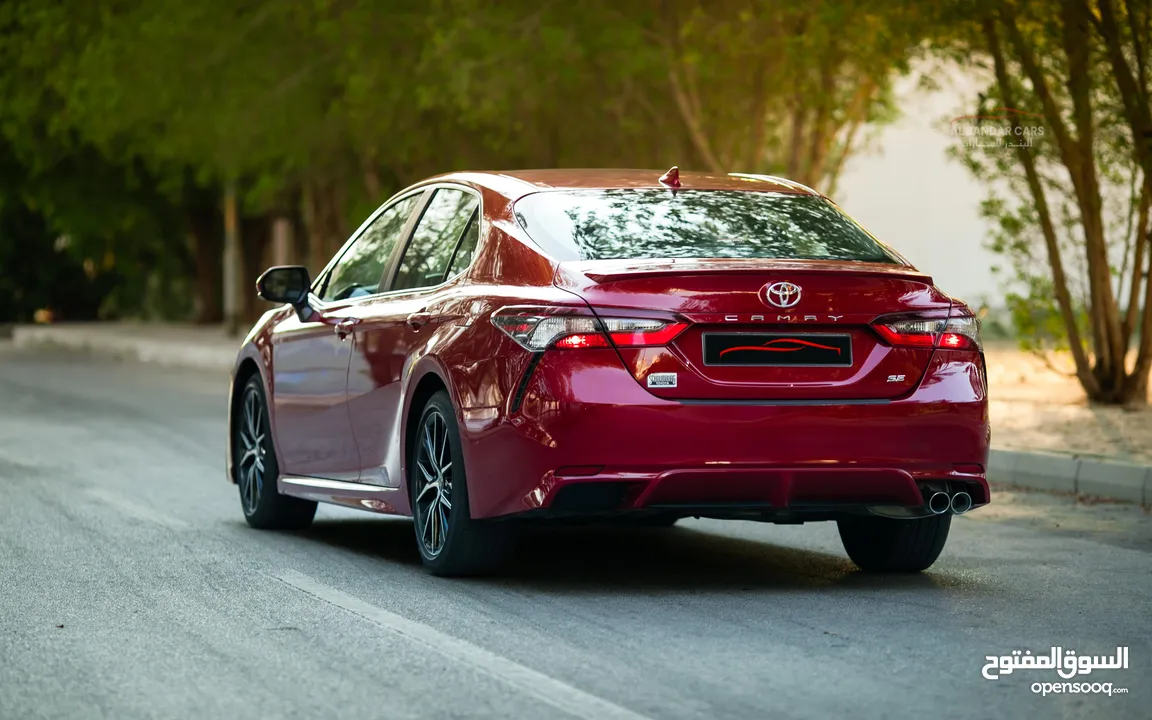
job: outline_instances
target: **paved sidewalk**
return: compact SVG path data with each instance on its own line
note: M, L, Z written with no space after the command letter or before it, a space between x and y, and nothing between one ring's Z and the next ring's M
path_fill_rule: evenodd
M1081 401L1077 403L1074 382L1031 365L1018 351L988 347L994 448L987 472L990 482L1123 501L1152 506L1152 464L1147 457L1152 448L1152 412L1127 413L1115 408L1089 408ZM183 326L127 323L79 323L12 327L12 340L20 348L49 347L110 355L126 359L213 372L229 373L242 339L228 337L220 327ZM1123 433L1114 429L1123 422Z
M167 325L136 323L63 323L65 324L15 326L12 330L12 340L18 348L48 347L83 352L92 352L125 359L200 370L230 372L243 338L228 337L220 326Z

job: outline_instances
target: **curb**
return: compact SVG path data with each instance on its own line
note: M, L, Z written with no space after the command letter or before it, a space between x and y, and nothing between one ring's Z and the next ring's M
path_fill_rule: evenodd
M986 474L990 482L1048 491L1064 492L1087 496L1134 503L1147 507L1152 505L1152 467L1119 462L1043 453L1000 450L992 449Z
M80 352L87 352L127 360L157 364L162 366L216 372L230 372L234 366L240 344L238 340L235 348L224 345L207 344L199 345L169 340L98 332L79 332L74 328L46 326L15 326L12 330L12 342L18 349L51 348Z

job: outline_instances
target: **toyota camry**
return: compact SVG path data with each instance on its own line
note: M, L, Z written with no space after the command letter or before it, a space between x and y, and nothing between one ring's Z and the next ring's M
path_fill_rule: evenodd
M515 528L526 522L570 519L664 527L688 516L793 524L835 520L847 555L864 571L921 571L936 562L953 517L989 502L987 385L981 342L974 313L815 190L772 175L683 173L673 170L557 170L457 173L431 178L401 191L372 214L315 278L302 266L274 266L256 281L259 296L278 305L257 322L238 353L231 386L227 467L248 523L255 528L303 528L312 522L318 501L411 518L424 566L438 575L478 574L494 570L512 548Z

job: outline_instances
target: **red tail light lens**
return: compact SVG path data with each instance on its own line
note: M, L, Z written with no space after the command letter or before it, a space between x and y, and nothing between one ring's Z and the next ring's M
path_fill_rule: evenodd
M977 322L974 317L950 318L940 341L940 347L945 349L974 350L979 351L983 350Z
M946 318L932 318L903 316L879 319L872 325L876 332L893 347L904 347L935 348L961 350L983 350L976 318L965 310L953 310L953 316Z
M536 352L550 348L565 349L603 348L612 346L627 347L659 346L667 344L686 328L687 324L647 318L597 318L576 308L548 307L509 307L496 311L491 318L493 324L526 349Z
M612 341L617 347L636 347L659 346L665 345L670 342L687 327L687 323L666 322L661 320L653 319L618 318L603 318L602 322Z
M906 319L882 321L878 322L872 327L889 343L894 346L932 348L936 346L939 335L947 324L947 319Z

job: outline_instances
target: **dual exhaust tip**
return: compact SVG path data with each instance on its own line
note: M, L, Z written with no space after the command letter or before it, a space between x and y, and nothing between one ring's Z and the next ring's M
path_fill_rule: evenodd
M928 500L927 507L932 513L938 515L950 512L955 515L960 515L969 511L973 504L971 496L966 492L960 492L950 495L945 492L935 492Z

